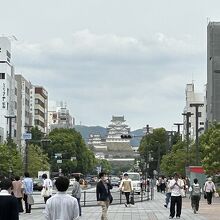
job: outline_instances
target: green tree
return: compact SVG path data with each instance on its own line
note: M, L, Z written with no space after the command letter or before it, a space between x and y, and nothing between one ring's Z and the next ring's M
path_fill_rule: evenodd
M30 144L28 148L28 170L31 176L33 177L37 177L38 175L38 171L41 171L50 170L50 166L48 162L48 159L47 154L45 154L41 148L37 145Z
M15 145L11 145L11 143L9 147L7 144L3 144L5 145L0 145L0 173L3 175L7 176L10 174L22 175L22 158L20 152L17 150Z
M150 161L149 172L150 175L153 175L153 170L157 170L158 168L158 159L160 164L162 156L165 155L168 150L167 135L167 133L165 129L163 128L156 128L158 129L154 129L152 134L145 135L142 139L139 148L139 150L142 160L140 163L140 167L143 173L145 170L146 163L147 163ZM149 160L153 157L153 161L152 161ZM150 159L149 157L151 154L151 157ZM144 165L145 163L145 167Z
M68 174L78 172L85 174L91 171L95 166L95 158L93 153L87 147L80 133L75 131L75 129L66 129L62 128L60 129L55 129L49 134L49 138L51 141L45 149L46 153L47 152L50 159L51 167L53 172L57 172L60 168L64 174ZM61 164L57 164L57 158L55 158L55 157L57 153L58 153L62 155L62 162Z
M186 142L181 140L175 144L170 152L162 157L161 164L161 169L164 175L169 176L173 175L174 172L177 172L183 176L185 175L185 170L187 159L186 161L187 156L186 149Z
M214 124L209 127L209 128L204 134L200 136L200 145L202 161L202 164L207 174L212 175L220 172L220 156L219 158L220 152L220 124Z

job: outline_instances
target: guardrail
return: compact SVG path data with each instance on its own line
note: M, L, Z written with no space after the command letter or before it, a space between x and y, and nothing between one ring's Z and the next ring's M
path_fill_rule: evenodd
M90 192L92 191L83 190L81 195L81 199L80 202L82 207L88 207L97 206L96 193L95 191ZM147 191L141 191L140 194L134 194L134 203L141 202L152 200L154 199L154 188L152 187L150 187L145 190ZM113 201L111 205L115 205L122 204L126 202L125 195L120 191L112 191L111 193L113 197ZM34 210L35 209L42 209L44 208L44 204L42 199L42 202L37 202L32 206ZM36 195L40 195L40 193L38 194L34 194ZM70 194L72 193L67 193ZM41 205L43 206L38 206Z

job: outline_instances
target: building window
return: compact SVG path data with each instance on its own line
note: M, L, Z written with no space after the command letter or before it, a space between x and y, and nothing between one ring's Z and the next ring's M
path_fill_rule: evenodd
M17 88L15 88L15 94L17 97Z
M202 117L202 113L200 112L198 112L198 117Z
M200 125L204 125L204 122L200 122Z
M0 73L0 79L5 79L5 73Z

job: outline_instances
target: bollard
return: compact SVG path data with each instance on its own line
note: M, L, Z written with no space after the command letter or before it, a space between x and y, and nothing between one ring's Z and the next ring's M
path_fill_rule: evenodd
M120 204L122 204L122 191L120 189Z
M86 191L84 191L84 208L86 205Z

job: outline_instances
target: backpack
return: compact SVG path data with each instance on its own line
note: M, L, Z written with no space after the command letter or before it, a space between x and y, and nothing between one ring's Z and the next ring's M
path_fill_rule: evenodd
M193 185L192 188L192 195L195 196L200 196L201 194L201 189L199 185L195 185L197 186Z

